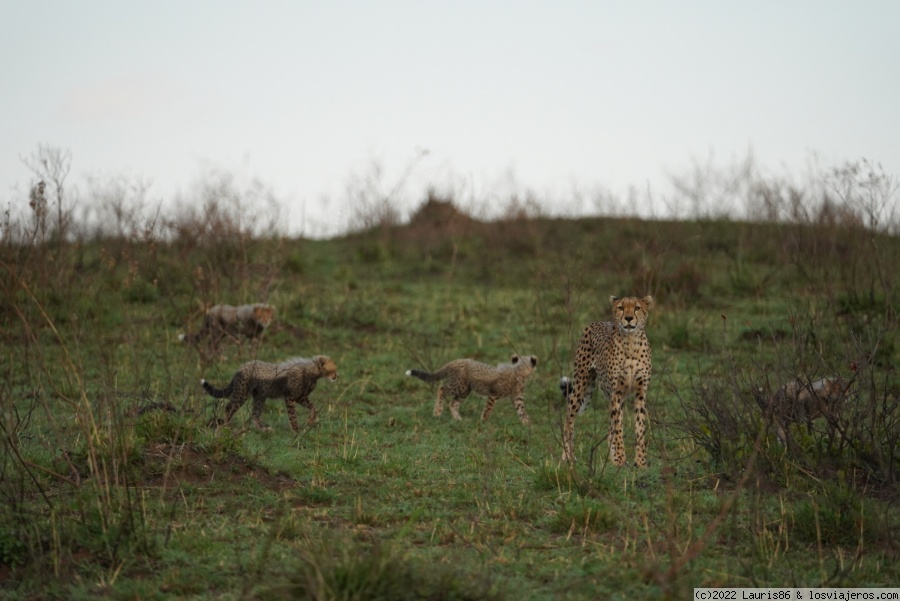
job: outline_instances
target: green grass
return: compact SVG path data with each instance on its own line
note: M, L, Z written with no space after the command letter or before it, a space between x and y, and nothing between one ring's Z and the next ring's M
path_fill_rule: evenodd
M750 463L755 430L730 457L747 470L729 470L688 435L686 407L707 389L733 395L735 373L781 379L793 369L850 371L849 362L859 360L886 401L897 401L896 289L881 276L899 272L900 241L881 237L878 261L866 260L866 237L852 231L820 231L851 248L813 254L797 251L814 233L796 227L718 222L675 223L598 220L527 220L526 226L478 224L455 239L420 238L412 227L323 241L265 239L224 245L124 244L117 252L140 259L136 271L99 241L44 265L11 248L4 249L2 420L5 452L0 476L0 589L4 598L399 599L682 598L697 586L887 586L898 581L896 470L885 477L870 447L847 451L852 466L826 479L796 458L782 457L772 435L761 440L760 462ZM583 325L607 317L610 294L650 294L657 299L647 327L655 358L650 395L650 469L616 468L606 463L606 402L598 395L577 424L575 470L561 464L559 376L569 374L572 354ZM223 410L198 387L201 376L223 384L243 360L268 359L330 354L340 368L337 383L322 381L312 397L319 409L320 423L294 435L280 401L268 401L265 419L274 432L250 429L248 407L238 413L231 427L212 429L206 423ZM462 403L463 422L432 416L435 388L403 375L411 367L434 368L464 355L495 364L515 353L536 354L541 361L525 392L531 427L522 427L509 400L499 402L489 422L479 421L483 399L473 396ZM175 337L203 302L253 302L265 296L280 312L259 346L229 345L207 359ZM168 403L178 412L132 410L153 403ZM827 442L816 432L806 436L811 447ZM628 413L625 445L634 452Z

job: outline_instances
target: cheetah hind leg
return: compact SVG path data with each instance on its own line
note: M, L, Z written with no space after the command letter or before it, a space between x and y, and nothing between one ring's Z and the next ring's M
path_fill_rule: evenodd
M304 397L298 400L299 404L303 406L308 409L309 415L307 421L307 426L312 426L316 424L317 418L317 412L316 408L313 404L308 397ZM296 415L295 420L296 422Z
M588 385L584 394L582 402L578 410L578 415L583 414L588 406L592 398L595 388L596 380L592 380L590 384Z
M574 438L575 422L578 411L578 404L574 397L570 396L565 410L566 414L563 431L563 461L573 465L576 460L574 452Z
M254 397L253 401L251 418L256 428L261 431L272 431L271 427L262 422L261 418L266 396L261 396L259 397Z
M224 423L230 423L234 415L243 405L246 401L246 397L242 398L238 395L237 395L232 397L232 398L226 406L225 410L225 414Z
M496 400L497 397L489 396L486 401L482 416L482 420L486 420L489 418L493 411Z
M434 406L433 414L435 417L439 417L442 415L443 407L443 387L442 385L438 387L437 394L436 402Z

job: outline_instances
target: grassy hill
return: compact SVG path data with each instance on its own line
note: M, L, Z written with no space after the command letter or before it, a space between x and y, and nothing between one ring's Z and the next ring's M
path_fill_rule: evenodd
M316 241L255 234L229 218L184 223L174 233L5 242L0 256L3 456L0 477L0 590L5 598L404 599L684 598L696 586L889 586L899 581L897 492L900 437L897 311L900 240L841 221L796 224L538 218L524 214L493 222L477 221L444 202L431 201L403 225L384 224L344 238ZM650 394L650 469L614 468L606 460L607 401L599 397L576 424L577 466L561 465L559 376L570 374L572 353L584 324L609 318L609 295L652 294L656 300L647 329L655 359ZM319 408L320 423L294 435L280 401L267 402L265 418L273 432L250 428L248 407L226 428L208 426L224 407L199 388L201 377L221 385L249 358L271 361L328 353L339 364L340 380L320 383L312 398ZM472 396L462 404L463 422L432 416L435 388L403 375L408 368L433 369L456 357L503 363L514 353L535 354L541 361L525 392L532 426L521 426L509 401L499 402L490 421L479 421L483 399ZM838 375L854 383L851 396L829 416L789 426L790 444L782 444L754 400L757 387L771 393L785 381ZM278 318L259 343L229 341L215 354L179 342L177 333L198 330L204 306L258 301L277 305ZM626 413L626 448L633 454L631 405Z

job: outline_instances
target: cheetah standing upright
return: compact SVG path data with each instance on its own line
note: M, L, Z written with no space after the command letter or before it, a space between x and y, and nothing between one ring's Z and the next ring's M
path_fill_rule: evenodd
M646 318L654 300L648 295L641 299L636 297L610 297L613 314L613 322L593 322L585 328L576 350L574 362L574 383L562 382L564 396L568 391L563 440L563 459L574 463L574 424L576 415L583 411L592 394L597 383L610 400L609 446L611 459L616 466L623 466L626 462L623 437L622 415L624 398L633 391L635 398L636 464L643 468L647 465L645 431L647 415L645 404L652 368L651 349L645 331Z

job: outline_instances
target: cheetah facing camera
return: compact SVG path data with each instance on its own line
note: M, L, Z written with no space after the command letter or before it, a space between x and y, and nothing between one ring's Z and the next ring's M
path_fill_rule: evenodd
M560 382L560 388L567 402L563 438L563 460L574 463L574 424L576 416L582 412L591 398L597 383L610 401L609 449L612 462L619 467L626 463L623 436L623 401L629 394L634 393L636 447L635 462L640 468L647 465L645 432L647 415L645 404L652 371L651 348L645 332L646 319L653 302L652 296L618 298L613 295L610 299L613 316L613 322L593 322L585 328L575 352L573 381L563 378Z
M535 370L538 360L535 356L519 356L514 354L509 364L500 364L495 367L469 359L458 359L450 362L436 372L432 373L416 369L408 370L405 375L413 376L428 382L443 381L438 389L434 412L434 416L441 416L443 409L444 394L450 397L449 406L453 419L460 420L459 408L460 402L472 392L487 398L481 419L486 420L490 417L497 399L510 397L522 424L526 425L530 423L525 407L523 396L526 381Z
M257 339L272 322L275 312L275 306L261 303L236 306L221 304L211 307L206 313L202 327L196 334L190 335L180 334L179 339L187 343L195 344L208 337L210 349L215 349L224 336L236 337L242 335L251 339Z
M316 420L316 409L308 397L316 387L318 379L325 377L334 382L338 377L337 366L329 356L317 355L310 359L296 358L275 364L258 361L251 361L242 365L224 389L218 389L209 384L205 379L200 381L202 386L213 398L231 398L225 410L225 420L227 424L249 396L253 396L252 417L254 425L261 430L270 429L261 422L261 416L264 404L267 399L283 397L291 427L295 432L299 431L295 406L296 402L307 408L310 412L307 424L312 426Z

